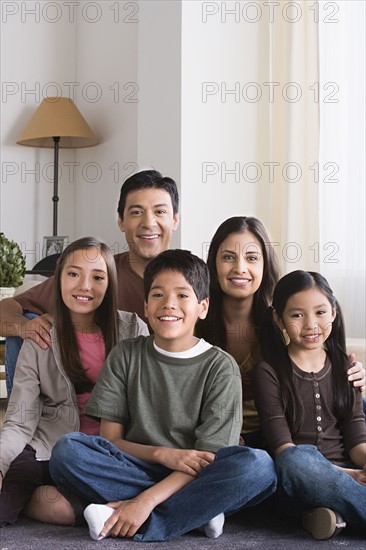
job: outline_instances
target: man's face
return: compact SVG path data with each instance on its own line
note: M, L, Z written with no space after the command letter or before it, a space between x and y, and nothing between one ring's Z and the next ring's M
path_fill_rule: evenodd
M131 255L148 261L154 258L161 252L169 248L172 233L177 227L179 223L179 214L174 215L171 198L168 192L162 189L154 188L146 188L128 193L125 206L123 220L119 217L118 223L121 230L125 232Z

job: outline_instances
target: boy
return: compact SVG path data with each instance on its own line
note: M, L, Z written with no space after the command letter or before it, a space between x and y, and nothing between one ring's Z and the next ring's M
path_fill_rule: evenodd
M224 515L258 503L275 491L276 479L273 464L266 452L238 446L241 427L241 385L239 369L233 358L220 349L194 337L195 322L207 316L209 276L206 264L188 251L169 250L162 253L149 263L144 273L145 311L155 335L125 340L123 346L117 345L109 355L85 411L89 415L101 419L100 438L76 433L67 435L56 444L50 462L51 474L57 485L73 490L86 501L96 503L88 506L84 514L88 522L91 536L97 540L108 535L133 538L140 541L166 541L194 529L201 528L207 536L214 538L222 534Z
M143 271L150 260L161 252L169 248L172 235L179 223L179 196L175 181L168 177L163 177L159 171L148 170L135 173L122 184L117 211L119 228L125 233L129 251L115 255L118 281L118 309L135 313L145 321L144 309ZM32 339L44 350L50 346L50 330L52 325L53 307L54 279L51 278L25 292L14 297L2 301L0 311L0 335L17 338L7 338L6 363L7 391L10 396L17 357L24 337Z

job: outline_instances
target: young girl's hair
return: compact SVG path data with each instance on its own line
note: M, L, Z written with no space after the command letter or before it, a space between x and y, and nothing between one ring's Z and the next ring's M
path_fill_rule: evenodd
M273 297L273 305L268 308L264 314L260 332L260 345L262 354L265 361L270 364L275 371L279 379L285 413L292 433L296 434L301 427L304 415L303 407L294 383L292 364L287 351L287 347L280 328L273 320L273 310L275 310L279 318L282 318L288 300L292 295L311 288L316 288L325 296L336 313L331 332L325 343L328 356L333 368L333 374L332 379L335 410L337 418L341 420L345 419L351 414L354 402L354 392L348 381L346 372L350 368L346 351L345 334L343 316L339 305L326 279L318 273L298 270L283 276L275 287Z
M100 328L104 338L106 355L118 341L118 324L116 299L117 295L117 277L114 257L107 245L92 237L85 237L72 242L63 252L58 261L55 273L55 295L56 299L55 312L55 325L62 364L66 373L75 387L77 394L92 389L92 384L82 367L74 328L69 310L62 299L61 286L61 276L66 262L70 256L77 251L84 250L86 258L88 258L88 249L95 248L99 251L106 263L108 278L108 286L103 301L95 312L94 322Z
M268 235L264 226L257 218L239 216L227 219L218 228L212 239L208 254L207 263L210 274L210 304L208 314L205 320L197 322L197 335L211 343L225 349L227 348L227 337L222 310L223 292L220 286L217 274L216 261L218 252L221 245L230 234L249 232L253 234L260 243L264 262L263 269L263 277L259 289L254 293L252 313L254 323L257 328L265 310L271 302L274 287L279 277L279 268L278 261Z

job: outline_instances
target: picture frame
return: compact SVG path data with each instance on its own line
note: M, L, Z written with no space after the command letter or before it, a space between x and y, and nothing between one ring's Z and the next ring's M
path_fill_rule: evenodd
M53 254L60 254L65 249L68 244L68 236L45 236L43 239L43 257L47 257Z

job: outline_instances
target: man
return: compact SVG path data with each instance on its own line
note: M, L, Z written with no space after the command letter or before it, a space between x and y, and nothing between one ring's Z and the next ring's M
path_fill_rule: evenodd
M179 197L176 184L171 178L162 176L157 170L147 170L136 173L126 180L122 186L118 206L118 225L125 234L129 250L115 256L118 280L118 309L137 313L145 321L144 308L143 272L150 260L169 247L172 233L179 225ZM47 349L51 343L50 334L54 308L53 299L54 280L51 278L21 294L1 302L0 315L0 334L7 337L14 336L33 339L42 349ZM18 337L16 349L8 349L6 364L8 394L11 387L16 361L21 342ZM24 316L28 312L36 313L37 317L30 319Z

